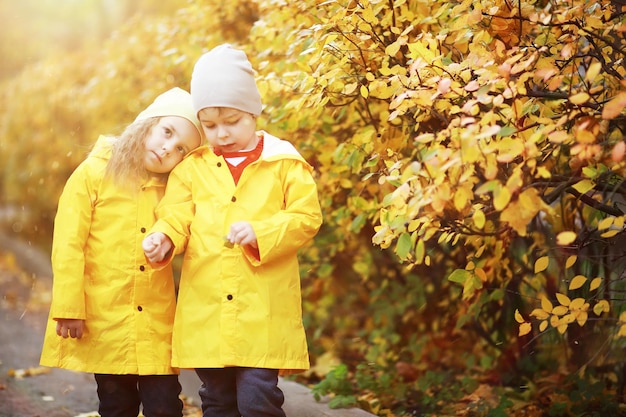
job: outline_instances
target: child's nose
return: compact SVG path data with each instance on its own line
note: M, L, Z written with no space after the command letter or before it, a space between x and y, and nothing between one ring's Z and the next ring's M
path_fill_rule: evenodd
M224 137L228 136L228 133L226 127L221 125L218 125L218 137Z

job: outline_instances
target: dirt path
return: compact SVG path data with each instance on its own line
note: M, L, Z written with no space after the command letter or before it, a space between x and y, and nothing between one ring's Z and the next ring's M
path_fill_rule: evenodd
M51 275L47 260L34 248L1 235L0 242L0 417L71 417L97 410L97 399L95 395L95 383L91 375L55 369L39 368L39 358L49 303ZM27 265L30 272L24 272L23 265ZM29 372L36 375L27 376Z

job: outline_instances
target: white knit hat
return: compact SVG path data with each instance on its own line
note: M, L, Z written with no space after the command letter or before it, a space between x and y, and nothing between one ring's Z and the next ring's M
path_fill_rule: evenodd
M235 49L229 44L222 44L201 56L195 65L192 73L190 90L194 107L197 112L208 107L224 107L237 109L258 116L262 110L261 98L255 80L253 68L244 51Z
M161 94L144 110L136 117L135 121L138 121L154 117L173 116L177 116L182 117L192 122L198 131L201 137L203 137L203 129L197 117L197 113L193 107L190 93L180 88L176 87Z

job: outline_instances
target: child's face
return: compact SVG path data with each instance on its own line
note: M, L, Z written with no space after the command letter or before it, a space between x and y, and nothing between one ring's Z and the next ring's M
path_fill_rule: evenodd
M258 140L256 133L256 120L255 116L249 113L234 109L228 108L204 108L198 112L198 117L202 125L207 140L212 147L223 152L233 152L245 150L251 150L255 148Z
M145 150L144 161L146 169L150 172L162 174L170 172L183 158L189 152L199 146L201 142L201 138L199 133L193 124L188 120L182 117L174 116L166 116L160 118L159 122L152 129L145 141Z

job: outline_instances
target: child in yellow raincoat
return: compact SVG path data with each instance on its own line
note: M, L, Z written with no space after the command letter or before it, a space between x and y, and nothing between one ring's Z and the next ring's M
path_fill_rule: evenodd
M99 412L102 417L137 417L141 403L145 417L182 417L181 387L178 380L178 369L171 368L171 337L175 308L175 288L171 268L154 269L146 262L141 244L146 233L155 221L155 208L163 194L169 173L189 152L202 143L202 132L189 93L179 88L174 88L162 94L129 125L119 137L100 136L92 151L70 176L61 195L55 220L52 251L53 295L40 363L45 366L94 373L99 401Z
M262 111L261 98L255 82L253 69L244 52L222 44L202 56L194 67L191 83L192 98L210 147L201 147L173 171L164 197L157 210L158 221L144 242L145 255L152 263L170 259L172 244L176 253L185 250L173 337L173 366L195 369L202 382L200 392L204 417L228 417L285 416L282 407L284 396L278 385L278 375L309 369L309 360L302 315L298 251L315 236L322 223L321 209L311 167L290 143L256 129L256 119Z

